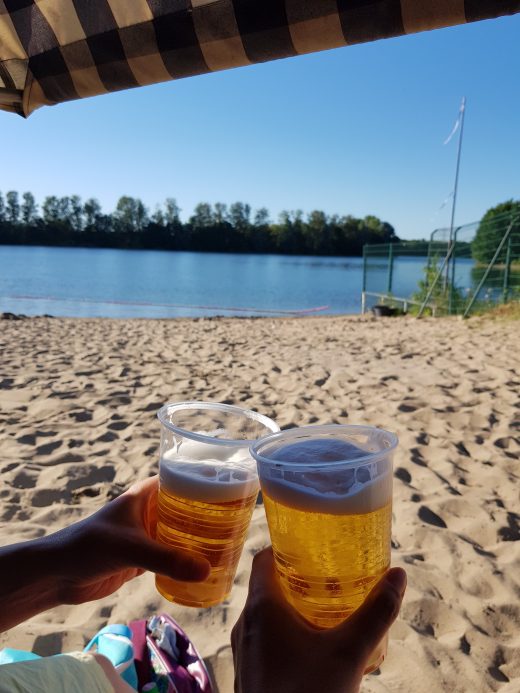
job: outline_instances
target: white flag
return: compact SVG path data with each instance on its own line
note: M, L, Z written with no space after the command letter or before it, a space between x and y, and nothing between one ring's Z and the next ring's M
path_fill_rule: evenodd
M439 212L447 205L449 201L453 196L454 192L452 190L442 203L437 211L438 212Z
M458 117L450 134L443 143L443 145L449 144L449 142L457 131L461 123L463 113L465 109L465 97L463 97L459 111Z

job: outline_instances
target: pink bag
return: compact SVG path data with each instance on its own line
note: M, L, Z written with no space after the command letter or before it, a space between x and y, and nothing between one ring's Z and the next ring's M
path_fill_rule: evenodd
M153 682L156 684L159 693L215 693L207 669L201 656L182 628L168 614L161 614L148 619L132 621L129 625L132 632L132 640L134 647L134 658L140 691L146 684Z

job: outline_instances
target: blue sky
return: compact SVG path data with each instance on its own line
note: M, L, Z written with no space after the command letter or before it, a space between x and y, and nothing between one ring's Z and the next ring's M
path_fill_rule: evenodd
M254 209L266 205L274 221L282 209L323 210L330 214L376 215L393 224L401 238L425 238L434 227L449 225L450 207L437 211L453 187L457 143L442 144L454 124L462 95L468 97L456 223L476 221L488 207L510 198L520 199L520 15L356 46L147 87L37 110L28 120L0 112L2 139L0 190L31 190L39 202L48 194L96 196L108 213L122 194L140 197L151 210L168 195L176 198L186 219L197 202L248 202Z

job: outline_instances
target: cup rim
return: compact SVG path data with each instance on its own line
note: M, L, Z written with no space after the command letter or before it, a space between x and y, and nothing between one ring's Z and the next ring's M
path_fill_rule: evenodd
M207 444L240 447L248 446L250 448L257 439L233 439L219 438L194 432L175 425L166 419L167 413L183 409L217 410L240 415L253 420L263 425L272 432L262 437L267 437L275 433L280 432L280 428L277 423L268 417L253 410L249 409L245 409L235 405L231 405L213 402L189 400L180 402L169 402L163 405L156 414L161 424L171 431L193 440Z
M268 434L252 443L249 451L257 463L280 467L284 466L289 471L313 471L325 468L329 469L341 467L346 468L357 467L371 462L375 462L385 457L396 449L399 441L397 435L385 429L374 426L347 424L321 424L317 425L309 425L282 430ZM342 460L301 464L272 459L262 454L260 450L265 445L286 437L289 443L294 438L307 438L314 434L331 434L350 431L358 433L368 432L376 430L388 436L390 446L376 452L371 452L352 460Z

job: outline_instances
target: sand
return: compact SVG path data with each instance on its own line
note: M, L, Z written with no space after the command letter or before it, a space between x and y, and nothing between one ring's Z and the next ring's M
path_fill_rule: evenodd
M38 318L0 322L0 463L1 479L0 533L4 543L37 537L87 515L132 483L157 470L159 426L155 414L163 402L186 399L214 400L254 408L277 420L282 427L314 423L369 423L397 432L401 442L395 460L393 545L392 561L408 570L409 586L399 620L392 629L388 658L379 672L364 679L363 692L442 693L520 690L520 432L520 323L483 319L378 319L361 316L294 319L106 320ZM185 627L207 661L222 693L231 692L233 678L229 634L245 600L252 555L269 542L263 508L257 506L229 603L205 611L171 606L156 593L152 575L142 576L101 602L61 607L38 616L0 636L0 643L46 654L80 648L106 622L119 622L167 609Z

